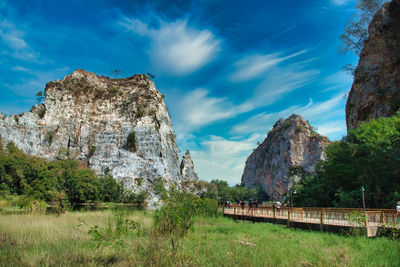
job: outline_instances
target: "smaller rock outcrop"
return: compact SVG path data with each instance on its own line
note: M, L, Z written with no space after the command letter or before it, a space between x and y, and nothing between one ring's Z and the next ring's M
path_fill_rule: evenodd
M180 172L183 180L199 180L199 179L194 169L194 164L192 159L191 158L190 153L191 152L187 151L186 152L182 159L180 166Z
M394 0L385 4L376 14L369 26L369 36L365 43L361 53L353 84L346 105L346 115L347 129L351 130L358 127L362 122L366 122L373 118L393 116L400 107L400 0Z
M281 200L283 194L287 193L288 189L292 183L289 170L293 167L302 167L309 172L313 172L316 164L324 157L323 150L330 142L328 138L320 135L314 131L310 124L299 115L292 114L287 120L280 119L274 124L273 129L269 132L267 137L253 152L247 159L241 183L246 186L251 187L261 186L263 190L267 193L271 200Z

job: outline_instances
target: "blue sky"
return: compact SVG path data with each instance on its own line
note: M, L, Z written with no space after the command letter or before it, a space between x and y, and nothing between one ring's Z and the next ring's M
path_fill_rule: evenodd
M48 81L61 79L79 67L97 74L111 76L112 69L120 69L124 78L139 73L152 73L157 88L163 94L171 116L181 154L190 149L199 177L204 180L219 179L226 180L231 184L239 183L242 174L245 161L258 142L262 142L276 120L294 113L302 114L321 133L334 140L340 139L345 133L345 96L353 80L341 70L344 65L357 62L357 58L351 54L343 55L338 53L339 39L346 23L354 12L355 1L346 0L218 1L104 1L100 0L52 1L0 1L0 88L2 96L0 100L0 111L7 114L26 112L36 103L35 93L43 89Z

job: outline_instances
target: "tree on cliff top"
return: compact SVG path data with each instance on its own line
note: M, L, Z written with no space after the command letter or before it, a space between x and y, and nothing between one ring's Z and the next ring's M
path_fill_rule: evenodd
M341 53L353 52L355 55L359 56L362 50L364 44L368 37L368 27L374 16L383 4L384 0L357 0L356 8L360 11L354 14L347 24L343 34L339 37L342 43L339 48ZM346 71L354 76L355 72L355 65L349 64L343 67Z

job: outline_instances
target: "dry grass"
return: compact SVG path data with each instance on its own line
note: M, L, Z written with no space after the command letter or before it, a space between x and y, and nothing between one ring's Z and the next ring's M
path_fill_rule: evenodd
M145 236L129 235L123 237L124 246L98 246L88 233L89 227L97 225L101 228L106 226L110 211L95 211L93 212L73 212L63 215L0 215L0 266L169 266L400 266L399 242L383 238L368 239L363 237L352 237L333 234L289 229L281 226L261 223L257 224L238 222L222 217L214 218L197 218L194 227L180 243L180 248L176 253L172 253L170 243L155 232L149 230ZM150 229L152 225L151 214L141 211L136 211L129 215L131 219ZM79 226L83 219L88 226Z

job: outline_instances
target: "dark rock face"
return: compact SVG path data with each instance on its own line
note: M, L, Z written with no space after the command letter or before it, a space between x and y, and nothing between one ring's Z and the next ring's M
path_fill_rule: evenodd
M180 169L181 175L183 180L188 180L195 181L199 180L199 179L194 169L194 164L192 159L191 158L189 151L187 151L183 157L180 165Z
M99 174L104 173L105 169L109 168L113 176L118 180L122 180L127 188L135 191L140 190L151 190L154 180L160 178L164 179L167 185L174 183L180 184L179 159L174 135L169 115L160 92L156 89L153 82L145 75L137 75L124 79L109 79L80 69L62 79L55 82L49 82L46 86L45 99L43 103L33 107L31 111L20 115L4 116L0 113L0 136L4 143L12 141L27 154L43 157L51 160L69 157L82 161Z
M373 118L393 116L400 107L400 0L393 0L382 7L377 13L369 26L369 37L365 43L361 53L353 84L346 105L346 115L347 129L351 130L358 127L361 122L366 122Z
M283 194L287 192L292 183L290 176L290 168L295 167L302 167L309 172L313 172L316 164L320 160L324 157L323 150L330 142L327 138L314 132L310 124L299 115L292 114L287 120L282 119L278 120L275 124L265 140L259 145L247 159L242 178L242 184L251 187L261 186L272 200L280 200Z

